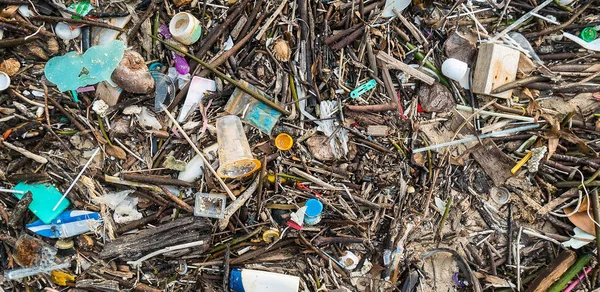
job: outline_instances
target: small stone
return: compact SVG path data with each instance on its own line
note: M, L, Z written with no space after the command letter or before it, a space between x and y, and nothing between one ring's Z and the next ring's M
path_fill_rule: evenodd
M167 156L162 165L163 167L168 169L180 171L184 171L186 168L187 163L186 162L175 159L173 156Z
M421 85L417 93L421 107L426 112L449 112L454 108L456 104L454 98L452 94L446 87L439 83L435 83L430 86L425 84Z
M446 54L449 58L454 58L471 65L473 64L477 50L476 51L475 43L470 40L459 33L455 32L448 38L444 45L444 50Z

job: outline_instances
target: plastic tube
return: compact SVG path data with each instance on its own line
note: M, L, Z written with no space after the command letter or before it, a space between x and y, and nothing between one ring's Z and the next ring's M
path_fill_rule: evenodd
M41 266L9 270L5 271L4 277L9 280L14 280L43 273L47 273L56 270L65 268L69 268L72 262L68 261L67 262L48 266Z

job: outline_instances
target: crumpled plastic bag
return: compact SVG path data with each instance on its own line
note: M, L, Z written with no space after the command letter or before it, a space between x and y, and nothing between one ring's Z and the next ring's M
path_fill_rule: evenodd
M114 210L113 218L115 222L119 224L126 223L137 220L141 219L143 217L141 213L137 211L137 207L138 199L134 197L131 197L128 195L134 192L134 190L125 190L127 191L116 192L112 192L100 197L93 199L94 202L107 205L110 209Z

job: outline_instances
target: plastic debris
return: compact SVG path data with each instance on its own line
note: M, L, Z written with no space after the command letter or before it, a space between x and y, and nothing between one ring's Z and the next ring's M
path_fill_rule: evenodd
M119 41L113 41L105 45L90 47L83 55L76 52L70 52L62 56L55 57L49 60L44 68L44 72L47 79L51 82L57 85L60 91L76 90L77 88L97 83L109 79L111 75L123 57L125 47L123 42Z
M99 213L87 211L70 210L62 213L48 224L45 224L41 219L26 225L29 230L41 236L52 238L66 238L93 231L102 224L102 218Z
M61 200L62 195L54 186L47 184L29 184L22 182L13 187L13 191L20 191L20 193L15 193L15 196L20 199L26 192L31 192L33 195L33 200L28 208L45 224L49 224L63 212L71 203L67 200L63 200L53 211L53 207Z

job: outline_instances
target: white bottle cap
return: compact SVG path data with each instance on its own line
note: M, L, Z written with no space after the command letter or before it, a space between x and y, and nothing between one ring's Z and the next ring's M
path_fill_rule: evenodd
M185 12L180 12L173 17L170 22L169 26L169 30L173 38L181 43L186 45L190 45L196 42L199 38L201 34L201 28L199 20L189 13Z
M442 73L449 78L458 82L463 88L468 89L470 88L469 83L469 74L470 70L465 62L452 58L448 58L442 65Z
M7 89L10 85L11 80L10 79L9 75L7 73L0 71L0 91L3 91Z
M79 28L71 29L69 25L68 24L63 22L58 22L55 28L55 32L57 36L64 40L70 40L78 37L81 33L81 29Z

